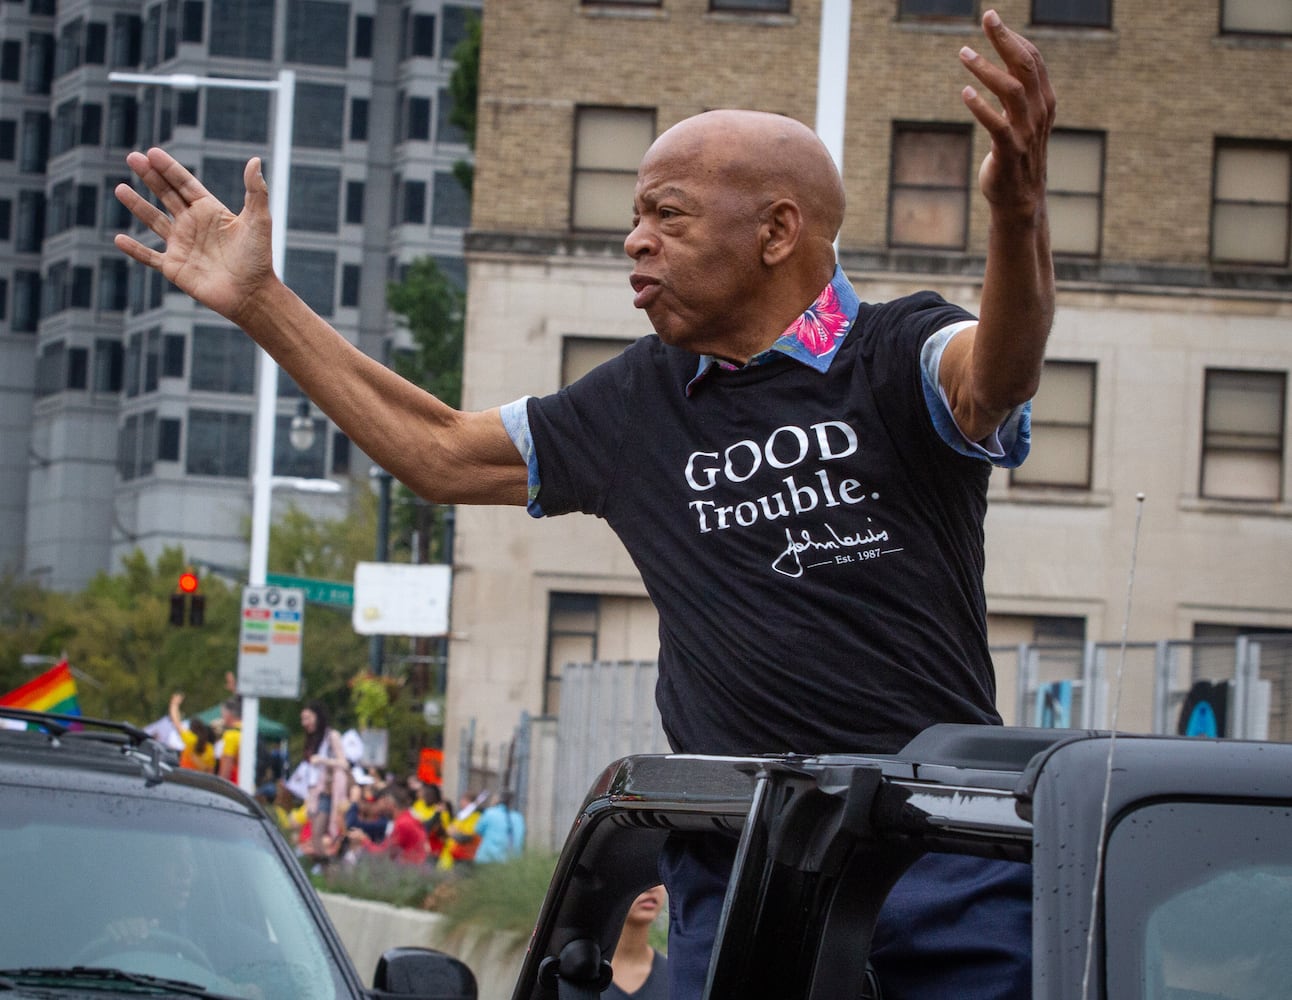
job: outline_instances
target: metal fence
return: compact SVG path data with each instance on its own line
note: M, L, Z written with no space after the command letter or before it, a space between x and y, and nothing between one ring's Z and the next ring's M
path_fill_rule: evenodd
M1168 640L1130 643L1036 644L992 648L999 674L1017 676L1015 718L1005 720L1017 725L1101 729L1161 734L1181 733L1292 742L1292 637L1241 636L1234 640ZM476 743L474 720L463 732L458 788L509 788L527 818L531 848L557 850L593 782L608 763L629 754L669 752L653 696L658 668L652 660L567 664L562 673L560 717L532 717L524 712L510 740L494 745Z
M1088 642L1084 644L992 647L999 675L1011 668L1018 680L1015 725L1116 729L1127 732L1207 735L1292 742L1292 637L1240 636L1235 639L1164 640L1150 643Z

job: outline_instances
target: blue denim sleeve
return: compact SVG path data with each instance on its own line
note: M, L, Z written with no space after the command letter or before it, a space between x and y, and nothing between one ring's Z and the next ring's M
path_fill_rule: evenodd
M527 511L532 517L540 518L545 515L537 501L540 484L538 465L528 418L528 400L532 397L526 396L500 407L501 418L505 429L526 463L528 476Z
M927 340L921 351L921 366L924 396L936 431L945 443L959 454L988 461L1001 468L1015 468L1021 465L1030 451L1030 400L1013 409L993 435L979 442L968 440L957 425L939 378L940 362L947 343L960 331L974 325L974 321L964 321L944 327Z

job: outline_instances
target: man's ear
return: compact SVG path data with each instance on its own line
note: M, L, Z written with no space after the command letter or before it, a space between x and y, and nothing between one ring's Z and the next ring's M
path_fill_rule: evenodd
M774 202L766 209L762 231L764 264L769 265L779 264L789 257L797 246L802 233L803 220L801 211L797 203L790 199L784 198Z

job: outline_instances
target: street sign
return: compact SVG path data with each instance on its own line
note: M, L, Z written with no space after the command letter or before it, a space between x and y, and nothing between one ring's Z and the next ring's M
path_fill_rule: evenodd
M300 588L260 587L246 586L243 591L240 625L237 690L240 695L258 697L298 698L300 692L301 650L303 636L305 593Z
M270 586L302 589L306 602L342 608L351 608L354 603L354 588L352 584L337 581L323 580L270 573L266 577L266 583Z
M451 567L445 564L405 564L362 562L355 564L355 601L352 616L353 627L358 634L375 635L440 636L447 634Z

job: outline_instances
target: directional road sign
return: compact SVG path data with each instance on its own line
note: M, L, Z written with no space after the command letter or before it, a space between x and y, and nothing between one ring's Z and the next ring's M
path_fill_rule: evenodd
M302 589L306 602L344 608L352 608L354 601L354 588L352 584L338 581L324 580L270 573L266 575L266 583L271 586Z

